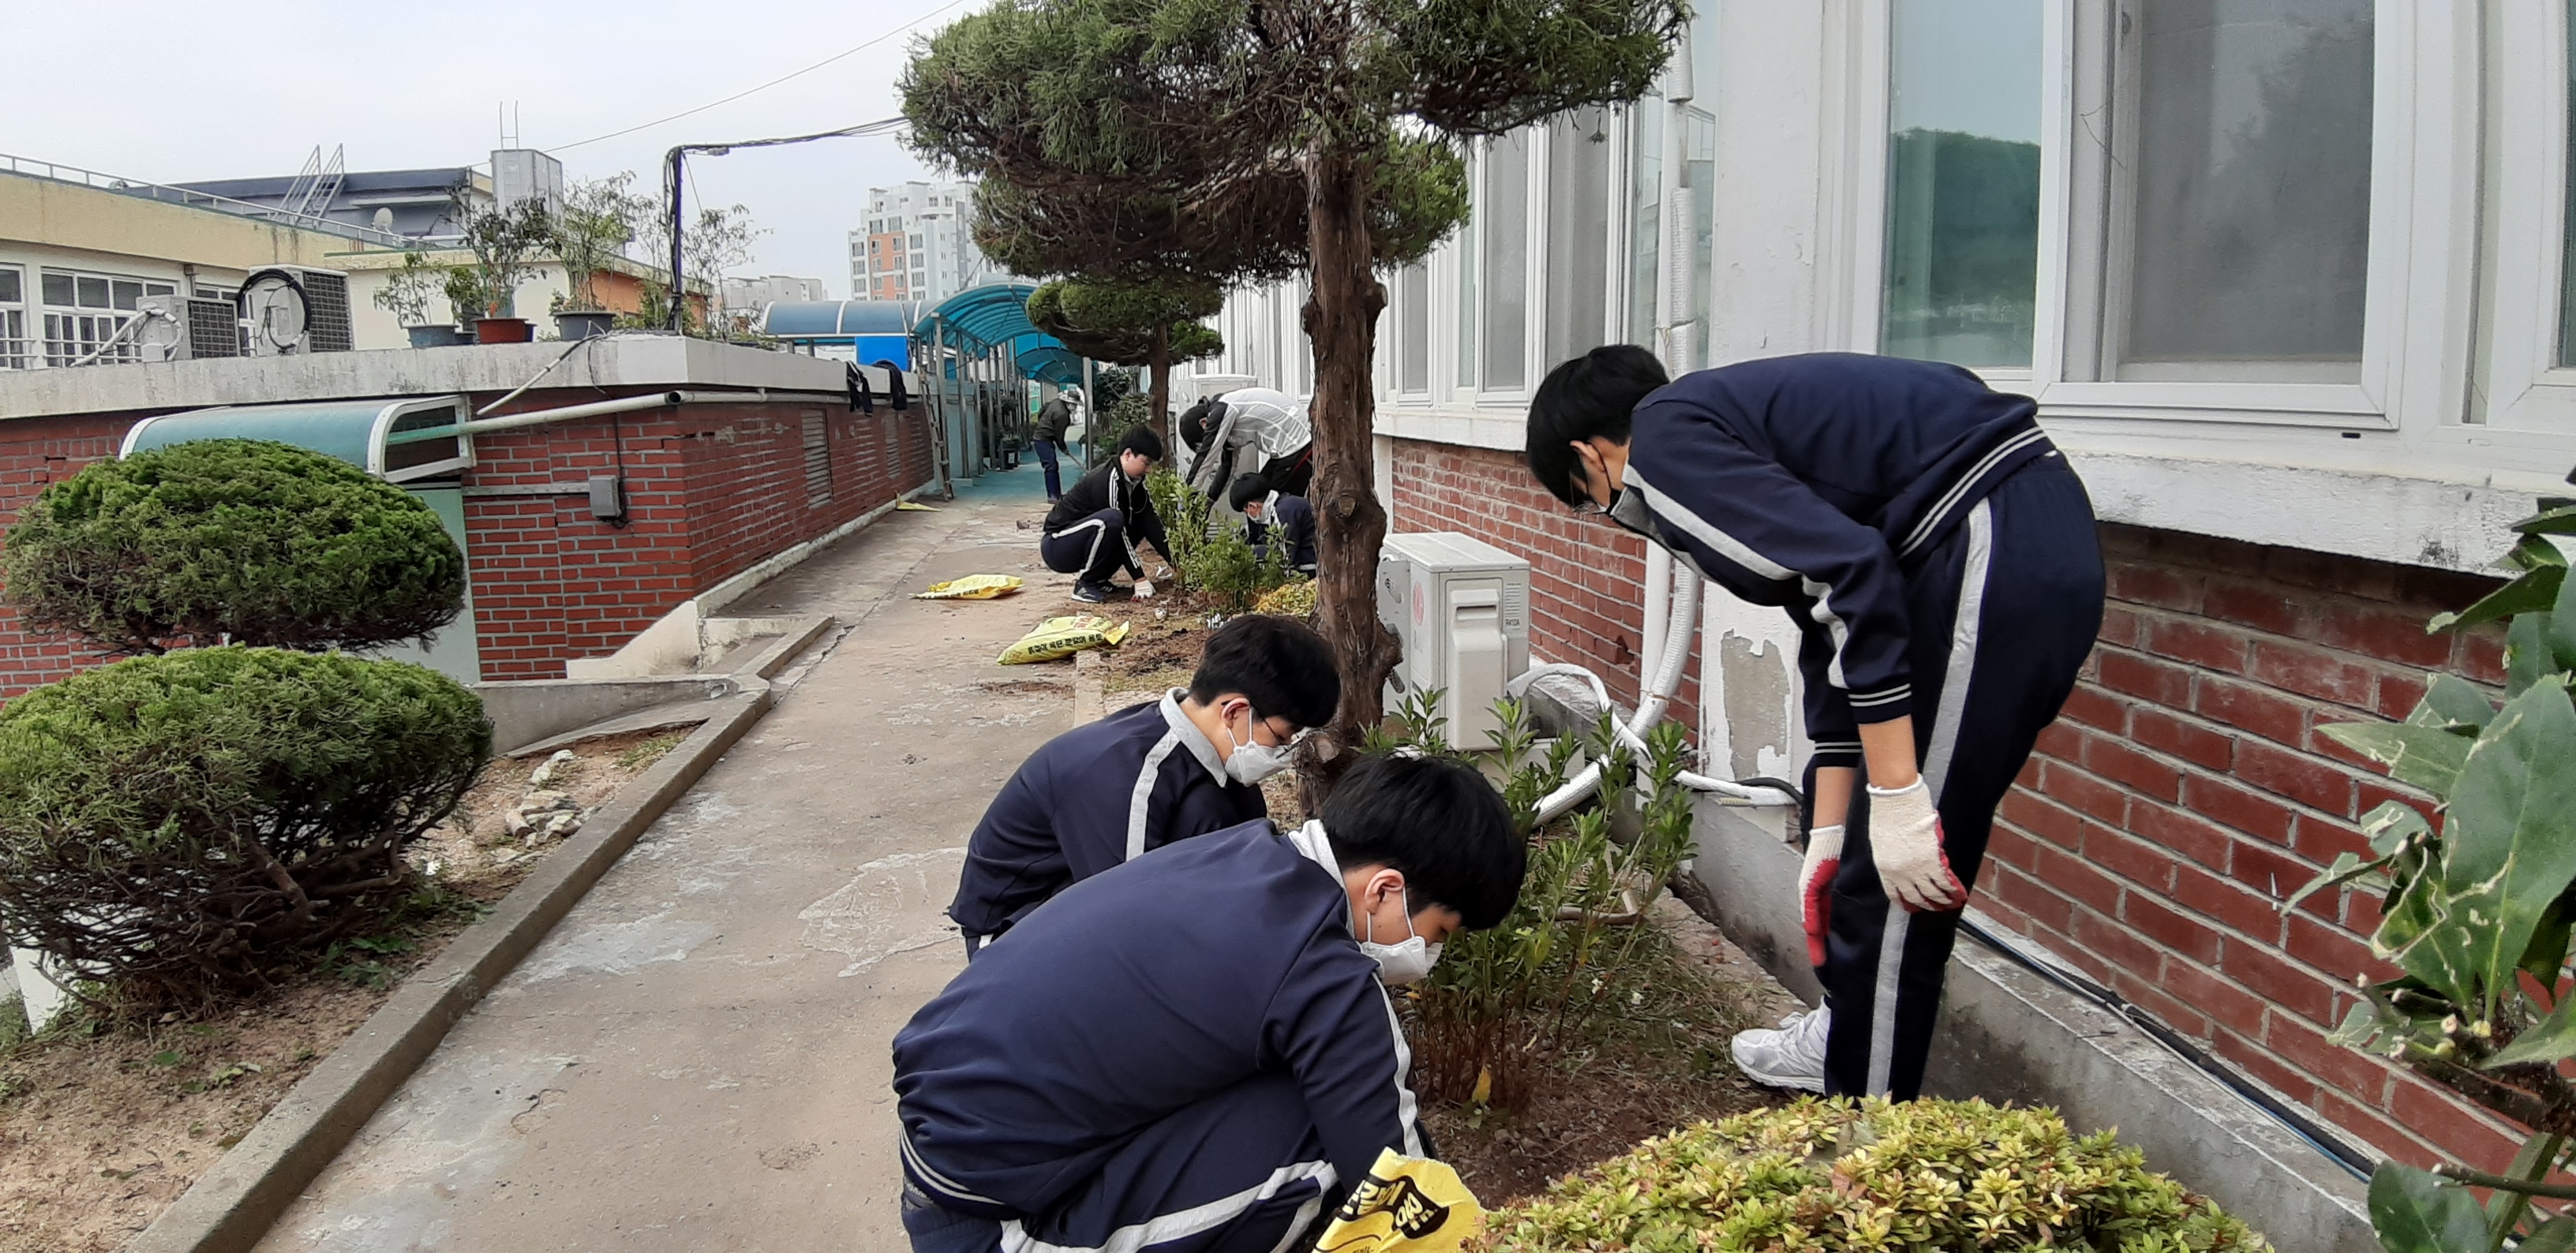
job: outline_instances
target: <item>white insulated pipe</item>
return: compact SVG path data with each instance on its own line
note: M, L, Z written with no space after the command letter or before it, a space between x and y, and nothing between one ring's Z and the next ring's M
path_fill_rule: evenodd
M453 429L459 434L475 434L537 426L592 417L688 404L723 403L764 403L772 399L787 400L847 401L845 397L833 393L800 391L774 392L766 388L743 391L665 391L563 407L529 411L490 418L478 418L458 425Z

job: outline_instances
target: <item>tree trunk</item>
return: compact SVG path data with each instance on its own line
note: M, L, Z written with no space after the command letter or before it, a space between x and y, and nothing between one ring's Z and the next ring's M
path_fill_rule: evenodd
M1173 434L1169 417L1170 368L1170 328L1168 324L1158 324L1153 334L1153 347L1148 365L1152 372L1149 427L1163 443L1165 463L1174 463Z
M1374 495L1372 427L1374 330L1386 296L1374 273L1366 209L1369 170L1349 154L1317 150L1304 157L1313 286L1302 317L1315 357L1315 391L1311 404L1315 474L1310 497L1316 519L1318 544L1317 609L1320 633L1335 652L1343 684L1339 712L1328 736L1335 750L1307 786L1310 813L1330 783L1354 758L1348 750L1383 719L1382 690L1401 653L1398 638L1377 619L1375 577L1389 516Z

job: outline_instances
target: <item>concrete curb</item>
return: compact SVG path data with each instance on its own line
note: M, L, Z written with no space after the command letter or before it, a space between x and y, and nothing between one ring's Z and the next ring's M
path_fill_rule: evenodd
M766 680L835 623L822 616L770 646L745 673L756 680L642 777L626 787L502 901L493 914L460 933L431 964L404 982L375 1014L299 1083L205 1175L125 1247L127 1253L247 1253L388 1098L427 1060L454 1024L525 957L642 834L760 719L776 698Z
M1086 650L1074 656L1074 692L1073 725L1082 726L1098 720L1106 714L1105 662L1095 650Z

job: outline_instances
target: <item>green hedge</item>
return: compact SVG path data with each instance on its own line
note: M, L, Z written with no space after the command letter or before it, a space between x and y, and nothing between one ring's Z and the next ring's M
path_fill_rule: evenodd
M216 647L121 661L28 693L0 709L0 928L98 982L127 986L151 1002L258 984L305 948L360 928L409 890L403 848L451 811L489 755L491 729L477 696L456 682L418 665L261 648Z
M2050 1248L2128 1253L2270 1250L2264 1238L2163 1175L2147 1171L2139 1151L2119 1145L2111 1133L2074 1137L2054 1112L1937 1100L1899 1102L1806 1099L1651 1140L1634 1152L1563 1180L1544 1196L1491 1214L1493 1249L1521 1253L1617 1249L1639 1253Z
M28 504L0 550L7 599L31 629L81 634L117 654L153 654L180 640L247 643L312 650L376 645L421 637L454 620L463 605L466 562L432 510L412 494L332 457L282 444L244 439L180 443L93 465L47 488Z

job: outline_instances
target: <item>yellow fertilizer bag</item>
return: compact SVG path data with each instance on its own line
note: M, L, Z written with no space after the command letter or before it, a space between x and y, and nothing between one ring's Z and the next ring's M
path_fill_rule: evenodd
M1438 1161L1403 1156L1387 1148L1337 1211L1313 1248L1319 1253L1459 1253L1477 1244L1484 1231L1484 1211L1451 1166Z
M1006 665L1025 664L1058 659L1089 648L1120 643L1130 631L1129 624L1094 615L1072 615L1047 619L1000 654L996 663Z
M936 583L914 595L914 599L965 599L988 600L1011 594L1023 589L1023 581L1019 576L979 574Z

